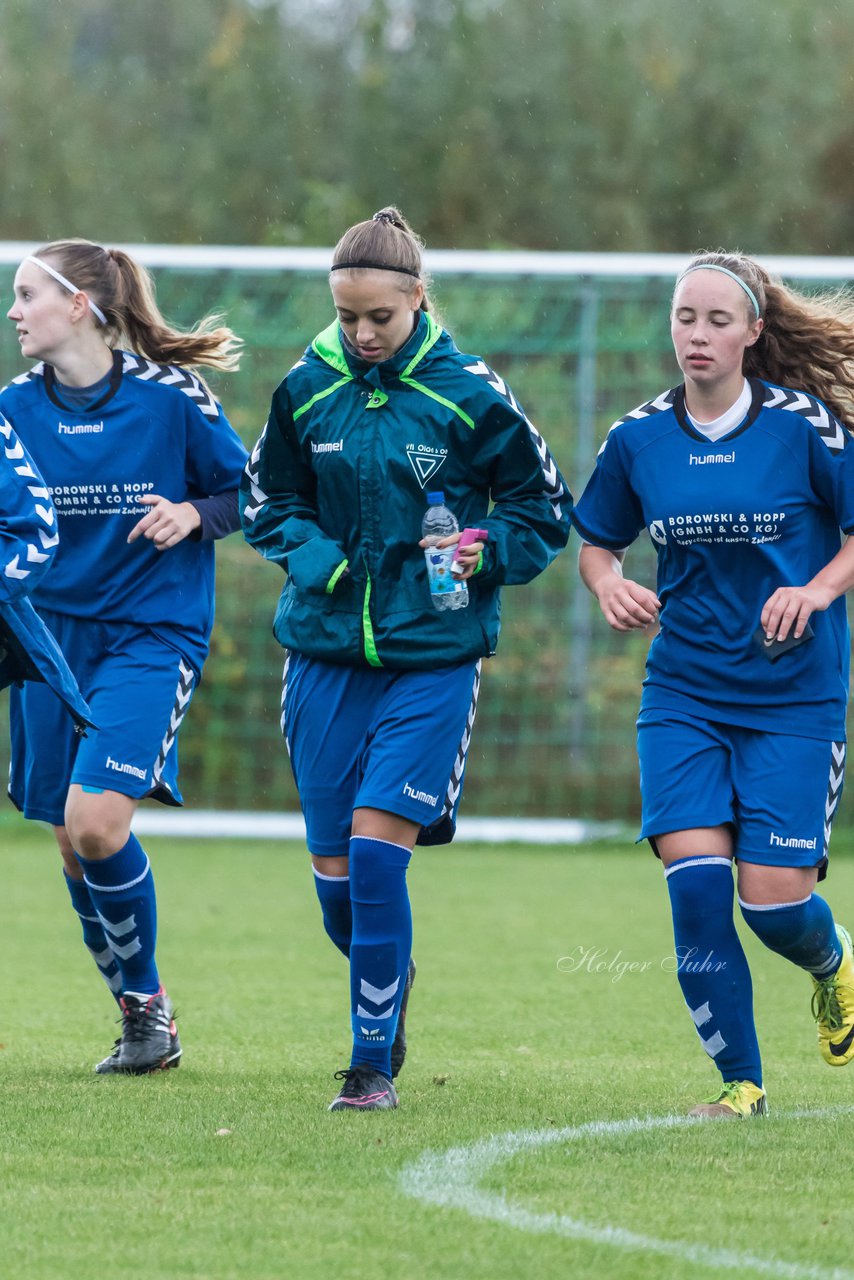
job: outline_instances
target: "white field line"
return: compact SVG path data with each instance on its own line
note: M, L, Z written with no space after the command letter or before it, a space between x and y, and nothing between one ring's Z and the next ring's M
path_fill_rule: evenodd
M138 810L133 821L133 830L140 835L158 835L193 838L219 837L245 839L290 839L305 840L305 823L300 813L185 810L159 806ZM578 844L597 839L634 839L634 833L622 823L589 822L576 819L474 818L460 818L454 843L475 842L489 843Z
M854 1280L854 1272L843 1269L828 1269L684 1241L661 1239L610 1225L601 1226L554 1212L537 1213L509 1200L506 1193L485 1191L477 1185L491 1169L523 1152L595 1138L606 1141L610 1137L658 1129L672 1129L711 1122L683 1116L666 1116L610 1121L596 1121L575 1127L523 1131L498 1135L466 1147L453 1148L439 1153L428 1152L402 1171L399 1184L405 1194L427 1205L460 1210L471 1216L534 1234L551 1234L628 1251L647 1252L675 1258L722 1273L750 1271L760 1275L789 1280ZM776 1118L819 1118L854 1112L854 1106L807 1111L775 1112L773 1118L753 1122L772 1125Z

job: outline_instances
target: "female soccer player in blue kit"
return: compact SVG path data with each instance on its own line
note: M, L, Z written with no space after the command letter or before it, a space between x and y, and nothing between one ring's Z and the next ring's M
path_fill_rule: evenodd
M671 902L680 987L703 1046L722 1074L722 1089L691 1114L728 1118L764 1114L766 1107L749 969L733 921L732 862L737 859L738 899L744 919L764 944L811 975L820 1050L828 1064L840 1066L854 1058L854 974L851 940L814 887L825 875L831 824L840 797L844 772L849 653L845 592L854 585L854 539L839 539L854 532L854 443L843 423L854 407L854 333L851 304L800 297L742 254L713 253L696 257L677 280L671 311L672 339L685 383L636 409L612 428L572 519L584 540L579 569L611 626L620 632L661 622L650 650L638 724L643 832L663 864ZM622 576L623 552L646 527L659 557L656 592Z
M49 822L55 829L72 903L82 923L84 940L122 1010L122 1036L96 1072L139 1074L178 1065L181 1053L170 1000L161 984L155 960L156 910L149 858L129 828L137 804L145 795L178 805L176 737L205 660L213 616L214 540L238 527L237 488L247 454L205 384L186 365L234 369L238 344L229 330L206 320L188 334L168 326L156 306L149 274L127 254L85 241L61 241L46 245L24 260L16 273L11 311L24 357L40 362L0 392L0 409L30 450L50 490L59 516L59 546L51 571L37 587L32 600L56 637L91 707L97 730L81 740L51 689L31 682L11 692L11 799L26 817Z
M269 421L249 461L241 498L244 533L251 545L287 572L274 630L287 652L283 724L305 819L325 930L350 962L353 1053L331 1110L374 1110L397 1106L394 1084L405 1054L403 1022L411 979L411 917L405 875L414 845L451 839L479 683L480 660L496 649L499 587L529 581L549 564L568 539L571 498L545 446L502 380L477 357L462 355L430 312L419 242L398 211L389 207L349 229L334 251L330 280L337 318L310 346L274 394ZM482 527L489 537L459 551L460 573L471 595L468 608L439 613L431 602L420 535L426 489L440 488L461 526ZM459 533L439 545L457 544Z

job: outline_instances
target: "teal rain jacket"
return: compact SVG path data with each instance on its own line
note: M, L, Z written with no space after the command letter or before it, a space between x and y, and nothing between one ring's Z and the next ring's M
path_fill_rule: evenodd
M267 424L249 459L241 488L241 513L246 540L287 573L273 629L282 646L329 662L397 669L441 667L493 654L498 640L501 585L527 583L543 570L567 543L573 499L542 438L527 418L504 382L477 357L459 353L450 336L424 311L409 341L391 359L373 366L345 348L337 321L318 336L276 390ZM487 528L489 535L479 572L469 580L470 603L467 609L439 612L431 604L424 554L419 545L427 491L442 490L460 525Z

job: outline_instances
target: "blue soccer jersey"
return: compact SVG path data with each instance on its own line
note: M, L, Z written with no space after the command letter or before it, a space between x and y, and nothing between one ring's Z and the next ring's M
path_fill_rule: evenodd
M683 386L667 392L615 423L602 449L594 472L574 511L573 522L586 542L616 551L628 547L645 527L658 553L657 593L661 601L660 629L649 654L641 709L685 710L720 722L808 737L844 740L850 642L844 597L810 618L815 638L770 662L754 639L764 602L779 587L805 584L840 551L840 531L854 533L854 442L846 429L812 396L751 379L752 404L742 425L714 442L693 429L686 415Z
M70 616L172 628L180 631L189 656L201 668L213 617L214 549L211 542L188 538L162 553L144 536L128 544L128 534L149 509L138 502L143 494L157 494L175 503L237 490L246 458L245 449L204 384L185 368L157 364L129 352L115 352L113 373L107 391L94 406L84 410L63 404L50 367L39 365L0 391L0 408L30 452L45 479L58 514L60 541L53 568L31 596L37 606Z

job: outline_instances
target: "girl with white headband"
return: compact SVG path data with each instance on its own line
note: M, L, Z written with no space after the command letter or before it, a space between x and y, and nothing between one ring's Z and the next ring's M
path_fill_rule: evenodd
M684 382L631 412L613 426L572 519L584 539L579 568L610 626L621 632L661 624L649 652L638 729L642 806L642 833L663 863L671 904L675 942L673 966L700 1040L722 1075L721 1089L690 1113L729 1119L765 1114L766 1100L752 1005L751 977L733 920L733 861L742 916L763 944L811 975L820 1052L828 1064L840 1067L854 1058L854 969L851 940L814 887L826 874L831 823L841 795L845 756L849 641L844 594L854 585L854 540L854 498L854 443L845 425L854 410L854 305L840 297L819 300L796 294L740 253L696 256L677 281L671 308L671 335ZM656 590L622 576L624 551L646 527L658 557Z
M50 489L58 515L59 546L53 567L34 590L32 600L58 640L90 706L98 730L81 739L51 688L32 683L11 691L11 799L26 816L53 824L72 904L82 924L84 941L121 1008L122 1033L112 1053L96 1066L98 1073L142 1074L179 1064L181 1052L170 999L161 984L155 958L156 903L148 857L129 827L139 800L148 795L172 806L183 803L178 789L176 737L205 660L213 612L213 541L238 527L237 493L246 452L205 384L188 366L235 369L239 342L211 317L187 333L169 326L157 309L150 277L129 255L84 240L48 243L25 259L16 273L10 319L15 324L24 357L39 362L0 393L0 409L33 455Z

